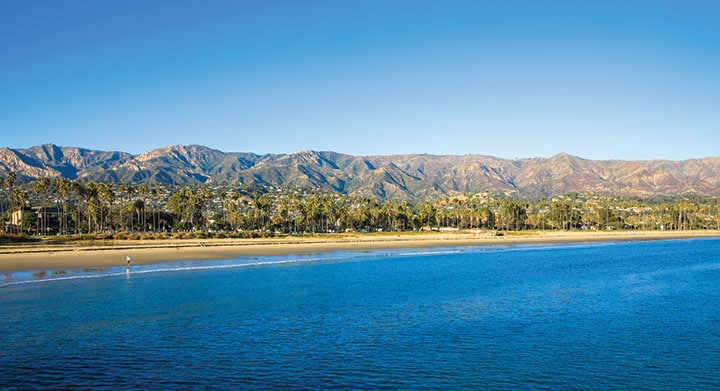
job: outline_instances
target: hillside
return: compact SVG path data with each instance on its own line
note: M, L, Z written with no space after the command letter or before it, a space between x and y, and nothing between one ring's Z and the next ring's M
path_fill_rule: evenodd
M48 144L25 149L0 148L0 176L16 171L19 180L30 180L40 177L63 177L74 180L150 183L198 183L217 184L238 183L277 186L293 185L329 189L346 194L387 198L391 197L407 199L422 197L430 198L482 191L500 192L543 197L572 192L608 193L628 196L679 195L683 194L720 195L720 156L680 161L656 160L643 161L589 160L566 154L559 154L549 158L532 158L511 160L482 155L426 155L354 156L331 152L303 151L290 154L265 154L225 152L197 145L164 147L136 155L115 151L99 151Z

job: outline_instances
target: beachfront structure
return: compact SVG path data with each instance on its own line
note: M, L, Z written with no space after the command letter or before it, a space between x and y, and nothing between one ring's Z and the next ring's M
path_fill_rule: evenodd
M44 235L57 233L59 228L59 217L61 212L59 208L55 207L18 207L11 212L9 222L6 222L8 232L12 232Z

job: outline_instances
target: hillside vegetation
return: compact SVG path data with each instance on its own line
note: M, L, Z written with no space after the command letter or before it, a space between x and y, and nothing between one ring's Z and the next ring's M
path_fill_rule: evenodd
M550 158L533 158L510 160L482 155L422 155L354 156L333 152L302 151L291 154L266 154L225 152L197 145L164 147L137 155L115 151L99 151L48 144L25 149L0 148L0 176L14 171L19 181L29 181L44 177L123 184L170 184L245 185L287 187L292 186L326 190L345 195L410 201L456 196L468 193L489 192L519 197L547 197L571 193L601 194L629 197L694 195L705 196L720 195L720 156L680 161L656 160L643 161L589 160L561 153Z

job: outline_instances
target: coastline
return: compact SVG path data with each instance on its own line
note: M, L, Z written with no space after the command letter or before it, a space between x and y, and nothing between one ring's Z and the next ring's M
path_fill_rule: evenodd
M720 237L720 231L716 230L688 231L536 231L507 233L503 236L495 236L488 232L474 232L468 231L403 234L330 235L306 237L293 237L258 239L131 240L110 242L99 245L80 243L65 244L11 245L0 246L0 272L9 272L97 267L114 267L125 266L127 256L131 257L132 265L142 265L185 260L221 260L247 256L270 256L337 251L365 251L385 249L508 245L629 241L681 239Z

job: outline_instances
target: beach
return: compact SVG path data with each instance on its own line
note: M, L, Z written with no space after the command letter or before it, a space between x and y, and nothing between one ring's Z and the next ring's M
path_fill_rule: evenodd
M380 249L507 245L625 241L679 239L710 237L720 237L720 230L694 230L688 231L551 231L513 232L498 236L491 232L473 232L469 231L385 234L303 236L259 239L127 240L109 241L101 243L39 244L14 244L0 246L0 272L125 266L127 257L131 258L131 265L155 264L164 262L186 260L220 260L240 257L314 253L337 251L367 251Z

